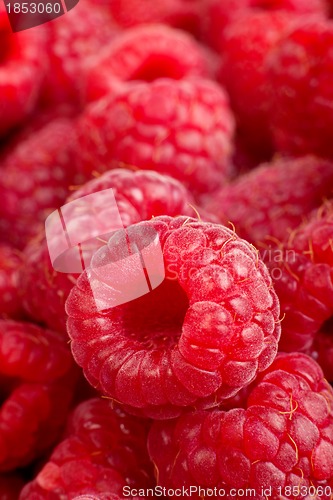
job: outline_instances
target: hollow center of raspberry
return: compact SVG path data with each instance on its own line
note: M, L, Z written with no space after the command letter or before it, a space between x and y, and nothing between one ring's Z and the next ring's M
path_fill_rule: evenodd
M181 79L184 75L184 69L181 64L177 61L171 58L158 56L159 57L150 56L131 76L131 80L140 80L150 82L163 77L177 80Z
M333 331L333 317L330 317L329 319L322 324L320 331L325 334L331 335Z
M186 294L176 281L165 280L162 284L150 293L123 306L122 314L124 331L125 335L133 339L133 341L139 341L143 348L150 349L167 349L176 344L181 334L184 318L189 305Z
M8 398L13 391L15 389L19 382L17 379L0 374L0 408Z

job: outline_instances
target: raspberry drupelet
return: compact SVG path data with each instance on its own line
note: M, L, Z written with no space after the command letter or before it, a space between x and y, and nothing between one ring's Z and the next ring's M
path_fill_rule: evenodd
M309 219L291 233L287 241L278 246L276 250L281 258L277 259L270 259L268 254L266 264L272 276L275 290L279 297L283 322L283 329L279 349L287 352L298 351L309 352L312 348L315 336L333 315L333 284L332 280L333 250L332 246L333 236L333 204L331 200L324 203L319 209L314 211Z
M139 246L143 244L153 229L158 234L163 254L166 278L161 285L151 292L133 301L108 309L97 306L96 297L92 290L97 290L106 301L114 295L113 276L103 266L113 261L122 247L116 244L122 236L120 230L93 256L90 268L80 276L66 303L66 310L69 317L67 327L74 357L90 383L105 395L122 403L132 411L154 418L173 418L187 409L212 407L235 394L254 379L256 375L270 365L275 357L280 334L279 305L268 273L254 248L230 230L217 224L200 222L184 217L171 218L164 216L129 227ZM127 270L131 279L131 266Z
M269 496L273 500L291 498L304 500L310 487L316 488L328 486L333 473L333 392L317 363L303 353L279 355L268 370L256 381L247 399L246 409L238 408L227 411L215 410L210 412L200 411L183 415L179 419L168 422L154 422L148 440L148 449L155 466L159 484L171 488L177 488L195 486L204 488L225 490L225 495L239 500L244 497L244 490L252 489L251 496L257 500L267 499L262 489L271 489ZM332 496L318 494L318 497L328 499ZM198 494L193 498L209 498Z
M0 387L1 397L0 420L0 445L1 449L0 466L0 471L10 471L29 464L35 459L40 457L49 450L59 437L66 419L72 397L77 376L66 341L61 335L28 323L0 320Z
M225 91L213 81L201 79L185 80L159 79L150 83L141 83L133 84L114 96L109 96L88 106L79 121L78 128L78 165L89 180L93 171L103 172L109 169L121 167L133 169L151 169L178 179L195 193L209 192L222 185L231 174L230 158L233 146L234 121Z
M117 169L107 172L83 185L67 201L77 200L85 196L112 188L124 227L137 222L166 214L171 216L182 215L189 215L193 216L195 212L194 201L188 190L177 181L171 178L152 171L140 171L134 172L123 169ZM28 315L36 321L44 323L49 327L58 331L66 332L66 325L65 302L71 289L76 281L77 275L60 273L54 270L51 263L47 246L43 232L31 242L25 250L25 265L21 274L21 285L24 308ZM111 222L109 214L113 211L113 198L107 200L104 196L96 206L96 217L88 222L79 211L71 214L71 223L80 225L83 241L90 238L89 231L99 220L101 235L108 234ZM200 215L208 220L214 220L212 216L200 210Z
M101 51L101 54L95 57L87 72L86 95L85 100L92 101L121 90L126 82L142 80L149 82L163 77L178 80L183 78L198 77L213 77L213 66L216 61L211 55L211 64L210 66L207 50L186 33L163 25L154 24L146 26L140 26L130 29L119 35Z
M229 220L235 225L236 231L241 237L257 245L259 249L263 248L262 244L269 245L276 245L276 240L283 241L296 228L303 222L304 218L321 205L324 198L333 196L333 163L327 160L312 156L297 158L278 158L236 178L234 182L223 188L207 199L204 205L207 210L217 215L221 223L227 225Z
M123 498L123 487L127 485L129 489L134 488L147 488L153 486L153 472L146 448L147 434L151 422L129 416L119 409L114 409L109 401L98 399L91 399L80 404L74 411L69 421L64 440L56 447L48 461L37 475L35 479L24 488L20 496L20 500L50 500L56 497L71 500L77 498L88 499L92 495L91 499L119 500Z

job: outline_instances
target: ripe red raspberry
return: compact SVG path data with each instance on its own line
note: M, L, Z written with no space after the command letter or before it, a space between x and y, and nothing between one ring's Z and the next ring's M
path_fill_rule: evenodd
M124 227L155 216L167 214L174 216L181 214L193 215L194 211L192 198L189 192L177 181L169 177L161 175L155 172L145 171L134 172L123 169L116 169L106 173L84 185L70 197L68 202L112 187ZM76 275L59 273L53 269L44 237L44 232L25 249L26 262L21 277L21 288L23 292L23 302L26 312L36 321L44 323L49 327L58 331L66 331L66 317L64 305L70 291L76 281ZM113 203L112 198L108 203L104 197L96 208L96 220L88 221L80 212L74 212L71 218L73 223L79 224L83 240L89 238L89 230L95 225L97 220L101 224L100 231L102 235L109 232L111 220L108 214L112 211Z
M50 211L62 203L67 198L69 186L77 181L76 173L73 160L73 145L75 138L74 122L71 118L61 117L52 121L36 131L31 130L23 140L18 142L5 156L2 161L2 175L0 181L0 222L1 238L19 248L23 248L29 239L37 233Z
M1 2L0 7L0 137L10 130L11 128L24 120L35 108L45 70L46 57L43 33L38 29L13 34L10 27L8 17L3 4Z
M207 489L225 490L225 496L238 500L250 495L257 500L267 499L261 488L272 488L268 496L274 500L290 498L303 499L310 487L326 486L333 473L333 391L324 378L321 369L312 359L299 353L279 356L257 383L248 397L246 409L239 408L228 411L199 411L181 416L178 420L153 423L148 440L148 449L156 468L159 484L171 488L177 488L195 486ZM202 491L193 498L208 498ZM319 497L330 499L330 494Z
M282 152L300 155L309 153L332 157L333 149L330 131L333 126L333 110L331 103L333 96L331 81L333 70L333 57L331 49L333 41L333 22L322 20L302 23L278 43L268 59L269 78L272 90L272 100L270 112L270 117L276 148Z
M211 191L224 182L230 173L230 160L234 122L225 92L214 82L207 80L182 80L160 79L152 83L132 84L121 93L91 104L83 114L78 126L78 161L84 174L89 178L93 169L102 172L108 169L120 167L151 169L171 176L181 181L195 193Z
M333 204L331 200L314 212L309 220L292 232L288 240L276 249L276 256L272 259L268 254L266 263L271 273L275 289L279 297L281 305L281 313L284 318L282 336L279 346L280 350L289 352L299 350L308 352L312 347L315 336L327 320L333 316L333 284L332 280L333 254L332 244L333 240Z
M119 500L123 498L123 488L126 484L129 488L143 488L151 487L153 482L152 466L146 451L146 443L148 427L148 422L127 415L119 409L114 409L109 401L98 399L92 399L83 403L76 408L70 420L66 434L66 438L56 447L49 460L44 466L35 479L24 488L20 496L21 500L34 499L65 498L72 499L77 498L92 499ZM104 498L103 493L108 494Z
M0 464L0 471L8 471L28 464L44 453L56 442L66 417L71 400L75 381L75 373L70 353L65 339L59 334L43 329L32 324L0 320L0 383L2 402L0 414L0 445L1 449Z
M66 303L66 308L69 318L67 326L74 356L91 384L106 395L145 415L157 418L170 418L178 415L186 408L210 407L235 394L273 361L280 333L279 306L267 270L252 247L227 228L215 224L200 222L185 217L171 218L165 216L131 226L131 233L140 247L153 229L158 233L163 253L166 277L162 284L150 293L128 303L106 310L97 310L89 279L102 290L108 280L113 278L103 266L113 260L121 247L116 242L123 236L119 231L93 256L90 268L80 276ZM104 300L113 296L112 287L105 290Z
M0 243L0 318L19 318L22 314L22 298L19 285L19 275L21 267L23 263L22 255L15 249L7 245Z
M85 99L89 101L96 100L110 93L110 94L122 88L124 82L139 80L150 82L162 77L168 77L176 80L191 76L210 77L212 73L208 63L208 54L194 39L184 32L161 25L154 25L136 27L126 31L114 39L93 62L92 66L87 71L87 86Z
M270 244L277 240L283 241L291 232L301 224L305 216L321 205L324 197L330 196L333 189L333 165L330 161L311 156L294 159L288 159L282 158L263 165L238 178L228 186L223 188L207 201L205 205L208 211L217 215L222 223L227 225L229 220L235 225L237 234L260 247L260 243Z
M255 12L251 10L247 15L243 15L228 28L225 33L220 76L220 80L228 92L232 108L235 113L239 126L248 144L255 150L272 150L272 140L269 125L270 88L268 84L268 75L265 62L271 50L293 23L294 19L288 12Z
M114 0L110 2L107 0L97 0L100 4L104 5L108 8L117 24L125 29L140 24L149 24L159 22L196 34L198 33L201 19L201 0L193 0L189 2L186 0L161 0L153 3L149 0Z
M45 105L52 105L64 102L80 105L81 87L86 69L92 59L102 51L104 47L119 31L106 12L98 7L94 2L81 1L71 11L47 24L47 38L49 61L49 68L44 84L42 98Z

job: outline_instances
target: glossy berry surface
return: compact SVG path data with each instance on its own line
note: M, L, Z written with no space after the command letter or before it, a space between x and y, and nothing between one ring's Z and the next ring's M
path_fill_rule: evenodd
M209 198L205 205L207 210L217 215L221 223L227 225L230 220L235 226L236 232L243 238L255 244L261 250L270 245L275 246L278 241L282 242L303 222L304 218L321 205L325 197L331 196L333 189L333 165L331 161L312 156L296 158L278 158L271 162L259 166L246 174L237 177L235 181L226 186Z
M163 77L177 80L185 78L198 77L210 77L213 73L207 51L190 36L179 30L157 24L148 26L139 26L126 31L111 42L96 59L87 72L86 100L92 101L121 90L124 84L131 81L145 81L150 82Z
M160 79L151 83L134 84L122 92L91 104L82 115L78 127L78 164L84 174L89 178L93 171L103 172L111 168L150 169L171 176L182 182L195 193L212 191L230 176L230 159L234 126L234 119L229 107L227 96L221 87L209 80L177 81L169 79Z
M276 148L284 153L301 155L302 154L313 153L323 156L332 157L333 151L329 132L333 123L333 113L330 104L332 97L332 88L330 83L333 66L332 54L330 50L333 38L333 25L331 21L319 20L301 24L277 44L268 61L268 70L270 74L270 84L272 89L271 122Z
M52 446L59 436L66 418L73 393L76 377L69 350L65 340L60 335L28 323L0 320L0 383L1 399L0 422L0 438L1 448L0 471L8 471L27 465L47 451Z
M246 409L236 408L228 411L196 412L185 415L174 421L154 423L150 432L148 444L150 455L155 464L159 483L170 488L197 486L221 489L238 499L243 495L236 492L254 489L257 500L265 499L264 490L271 488L270 497L275 500L288 497L288 487L294 487L294 498L304 498L310 486L328 485L333 471L333 438L332 434L333 418L332 408L333 394L331 387L324 379L320 368L313 360L302 354L278 355L278 357L267 371L254 385L248 397ZM198 493L193 497L200 498Z
M314 211L308 221L298 227L278 249L283 258L266 263L271 272L275 289L279 297L282 315L284 315L282 336L278 349L285 351L305 351L311 348L316 334L332 316L333 308L333 294L332 271L333 260L332 237L332 221L333 211L332 202L327 202L318 209Z
M80 494L87 498L90 494L94 498L104 498L108 500L117 500L123 498L122 493L124 485L133 488L147 488L153 485L152 465L147 454L146 443L149 422L131 417L119 409L114 409L109 401L96 398L88 400L78 406L74 411L68 423L65 438L55 449L49 460L37 475L36 479L25 487L20 496L20 500L29 499L39 500L52 498L56 496L71 499L78 498Z
M124 169L116 169L105 173L96 179L90 181L74 192L68 201L73 201L100 191L112 189L124 227L134 223L164 214L174 216L181 214L194 215L195 211L194 201L188 190L177 181L169 177L150 171L139 171L134 173ZM66 322L65 303L70 291L76 282L78 274L57 272L52 266L44 234L40 233L27 247L24 253L25 265L20 275L20 286L24 296L23 303L26 313L36 321L44 323L49 327L58 331L66 332ZM103 239L107 238L105 234L109 233L114 216L114 199L103 196L96 202L94 214L89 218L79 210L74 210L70 217L73 225L80 227L82 241L88 240L92 229L98 220L101 239L98 246L103 246ZM206 214L207 221L211 215Z
M106 301L117 283L113 285L113 275L108 275L107 263L113 261L117 254L117 239L123 237L119 231L93 257L90 268L80 276L66 303L66 308L69 318L67 327L75 360L84 368L84 372L91 384L107 395L149 416L168 418L178 415L186 407L210 407L235 394L254 379L257 374L269 366L275 357L280 331L278 302L266 269L251 246L225 227L184 218L157 217L150 222L131 226L132 234L145 239L151 229L156 229L162 247L166 277L162 284L150 293L129 303L106 310L97 309L91 286L99 290Z

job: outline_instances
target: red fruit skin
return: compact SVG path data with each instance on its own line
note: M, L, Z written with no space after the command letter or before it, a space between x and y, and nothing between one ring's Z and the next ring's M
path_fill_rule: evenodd
M69 191L69 186L76 183L80 177L76 172L73 160L73 144L75 140L75 131L73 118L59 117L46 124L36 131L32 130L16 144L7 152L2 160L2 175L0 181L0 222L1 238L7 242L22 249L31 238L36 235L51 211L65 201Z
M78 123L78 164L85 176L89 178L93 170L103 172L107 169L122 167L133 169L151 169L178 179L194 193L210 192L223 183L231 174L230 160L234 127L234 121L226 95L222 88L210 80L177 81L169 79L161 79L151 83L133 84L114 96L110 96L87 107Z
M122 89L123 85L127 82L140 80L150 82L159 78L170 78L175 80L193 77L204 77L209 78L214 75L212 66L217 62L208 51L190 36L182 31L158 24L153 24L131 28L119 35L104 48L100 55L96 56L86 73L86 94L84 101L93 101Z
M94 3L83 0L65 15L60 17L45 25L48 50L48 71L43 86L41 100L45 106L53 106L62 103L70 103L80 109L81 105L82 84L87 66L95 58L120 30L115 24L105 10Z
M247 400L247 409L239 408L226 411L200 411L191 413L169 422L154 422L148 440L149 454L154 463L159 484L168 488L199 486L206 489L210 488L225 489L225 495L238 499L243 498L241 490L254 488L257 493L253 497L259 500L267 498L262 492L262 488L272 488L269 496L274 500L289 498L287 486L295 487L296 492L292 497L296 499L304 498L310 486L327 486L333 473L333 414L332 410L333 394L332 389L326 381L320 368L313 360L304 354L279 355L267 371L259 377ZM317 495L321 498L329 499L331 495ZM304 488L297 495L297 487ZM193 498L203 498L202 493Z
M215 193L213 197L208 197L204 205L208 211L217 215L221 223L227 225L229 221L234 224L237 234L251 242L264 252L270 246L276 246L277 241L283 241L303 222L304 218L321 205L324 198L331 196L333 189L333 164L327 160L312 156L306 156L298 158L278 158L255 169L235 179L232 183Z
M222 0L208 0L204 5L204 13L202 17L202 39L218 52L222 54L224 49L224 38L226 30L233 22L249 15L264 11L270 12L275 11L283 11L300 16L305 15L319 15L325 17L328 15L328 9L325 0Z
M162 23L191 33L195 35L199 32L199 28L202 14L202 4L200 0L194 0L190 2L186 0L163 0L153 3L148 0L114 0L110 2L107 0L98 0L99 3L107 8L118 25L125 29L141 24Z
M30 464L33 460L41 456L55 443L60 434L68 412L76 380L76 371L72 361L66 340L60 335L28 323L0 320L0 386L2 401L0 413L0 438L1 448L0 471L8 471Z
M13 34L11 30L7 14L3 5L1 3L0 8L0 128L0 137L3 136L15 126L21 123L26 117L32 113L37 103L40 89L46 68L46 56L45 43L43 32L38 28L26 32L22 32Z
M250 10L247 15L243 14L225 30L223 51L221 57L220 81L225 87L229 94L231 105L236 117L240 129L249 147L256 151L265 151L269 154L273 150L271 132L269 127L270 123L270 87L265 62L270 53L284 33L290 29L294 22L294 17L287 12L281 11L256 11Z
M105 310L98 310L88 277L104 294L105 300L110 293L103 283L112 278L103 266L113 258L120 232L115 233L107 245L94 254L90 268L80 276L66 303L68 318L67 328L75 361L82 367L89 382L106 396L122 403L131 411L158 419L173 418L188 409L212 407L231 397L254 379L257 373L265 369L274 359L280 334L279 307L267 270L252 247L225 227L184 217L171 218L165 216L131 226L131 232L138 235L138 243L153 229L158 233L164 259L166 278L162 284L153 291L133 301Z
M82 495L86 498L95 498L109 500L119 500L124 497L122 493L123 487L127 485L131 488L148 488L153 486L153 474L146 448L147 433L149 426L149 422L129 416L117 408L113 408L112 404L108 401L96 398L81 403L75 410L70 419L64 440L54 450L49 460L31 483L25 486L20 496L20 500L50 500L54 498L64 496L70 500Z
M333 125L333 111L330 104L332 97L332 87L330 83L333 70L333 59L330 51L333 39L333 22L324 20L314 20L299 25L287 36L280 41L270 55L267 61L267 67L272 94L272 99L270 109L270 118L275 147L281 152L295 155L314 154L332 158L333 152L331 137L329 131Z
M16 250L14 248L4 244L0 244L0 318L4 319L9 318L17 319L21 317L23 313L21 292L19 288L19 275L23 261L22 255Z
M273 279L274 287L280 299L283 322L283 329L279 349L286 352L299 351L308 352L313 349L313 344L316 334L333 315L333 286L332 277L333 255L331 243L333 239L332 227L333 213L333 206L332 201L328 201L312 213L308 220L298 228L293 231L288 239L276 249L277 258L271 258L267 255L265 261Z
M133 172L125 169L117 169L105 173L84 185L73 194L68 201L76 200L87 195L112 188L124 227L134 223L164 214L175 216L179 214L194 215L195 211L193 198L187 190L177 181L169 177L161 175L156 172L144 171ZM77 275L57 272L53 269L43 231L25 250L25 264L20 277L21 288L23 292L23 303L26 313L36 321L41 322L58 331L66 332L66 325L65 302L71 289L76 282ZM103 197L96 216L101 226L100 230L102 235L109 232L111 222L108 213L108 208L112 209L112 205L108 206ZM84 240L90 238L89 229L96 223L92 221L88 225L87 220L83 219L80 225L82 231L87 231L81 235ZM200 210L200 216L213 221L213 217ZM72 217L72 221L80 220L81 214L76 212Z

